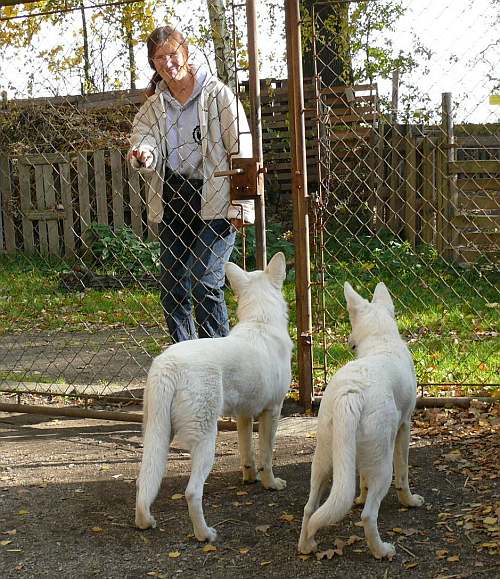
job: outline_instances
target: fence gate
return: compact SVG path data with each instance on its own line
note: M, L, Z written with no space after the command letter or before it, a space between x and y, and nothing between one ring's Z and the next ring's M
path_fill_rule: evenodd
M315 88L315 109L305 108L308 150L315 148L315 162L308 167L310 203L312 316L313 326L313 372L315 395L320 393L331 374L351 357L346 341L350 328L343 295L343 283L347 280L366 297L370 297L377 282L384 281L393 295L400 327L412 350L422 395L484 395L498 388L498 272L500 229L500 135L497 125L455 125L451 94L442 94L440 114L434 123L420 124L398 122L397 102L382 104L377 83L354 83L351 54L325 34L333 24L342 39L342 10L348 22L348 4L337 3L335 10L325 3L311 3L307 16L312 38L304 53L304 76Z

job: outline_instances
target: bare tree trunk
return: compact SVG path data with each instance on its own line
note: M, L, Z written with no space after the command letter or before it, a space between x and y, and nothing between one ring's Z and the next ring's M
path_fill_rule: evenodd
M130 89L136 89L137 72L134 49L133 46L133 32L131 23L127 23L125 13L122 21L122 25L124 33L126 46L128 54L129 69L130 75Z
M220 79L232 89L236 90L236 81L235 64L232 35L228 29L225 13L225 5L224 0L207 0L208 9L215 52L217 72Z
M89 50L88 35L87 25L85 11L84 6L82 0L80 3L80 9L82 21L82 34L83 38L84 60L84 82L82 86L82 94L86 94L94 88L94 84L93 80L91 76L91 67Z

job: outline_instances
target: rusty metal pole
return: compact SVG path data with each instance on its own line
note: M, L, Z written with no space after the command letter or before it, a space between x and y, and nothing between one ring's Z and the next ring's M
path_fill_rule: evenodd
M298 0L286 0L285 4L287 39L288 89L289 93L292 167L292 191L294 222L297 322L299 386L300 390L300 401L306 410L311 408L313 398L312 359L312 327L309 238L306 144L305 139L305 115L304 106L300 12Z
M263 159L262 128L259 67L258 58L258 32L255 0L246 0L247 31L248 37L249 81L250 125L252 136L254 158L262 167ZM255 201L255 227L256 249L256 265L258 269L264 269L267 263L265 205L264 187L260 185L261 194ZM259 174L259 180L263 180L263 174Z

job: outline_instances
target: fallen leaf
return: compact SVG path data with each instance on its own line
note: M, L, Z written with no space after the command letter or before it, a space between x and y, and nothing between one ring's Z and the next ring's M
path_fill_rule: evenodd
M238 496L243 496L248 495L248 492L246 491L239 491L235 494Z
M264 561L260 563L261 566L265 566L270 564L273 562L269 560L270 561Z
M168 557L174 559L180 557L181 554L180 551L172 551L168 553Z
M258 532L267 533L271 525L262 525L255 527L255 530Z
M19 515L25 515L29 514L29 511L27 509L23 508L24 509L20 509L17 513Z
M173 500L179 500L183 498L184 496L183 494L177 493L171 496L172 501Z
M298 558L303 561L308 560L310 557L310 555L306 554L302 554L298 555Z
M449 557L448 556L446 560L449 562L458 562L460 560L460 556L457 554L458 555L454 555Z
M89 529L94 533L101 533L103 532L103 528L96 526Z
M289 514L285 512L280 516L280 520L282 520L286 522L292 522L295 518L296 517L292 514Z
M4 531L0 534L8 535L11 536L16 535L17 531L16 529L13 529L8 531Z
M403 565L406 570L414 568L418 566L418 562L408 562Z
M203 552L206 553L217 551L217 547L211 544L206 544L202 549Z
M250 550L251 549L246 547L244 548L240 548L239 551L240 554L247 554Z
M335 550L331 549L328 549L328 550L316 553L316 559L318 560L322 560L325 558L329 560L331 560L335 554Z
M362 538L356 535L351 535L346 542L347 545L351 545L354 544L354 543L362 540Z
M495 525L497 522L497 518L495 517L487 517L483 519L483 523L487 525Z
M12 544L12 540L4 540L0 541L0 546L5 546L10 544L11 542Z

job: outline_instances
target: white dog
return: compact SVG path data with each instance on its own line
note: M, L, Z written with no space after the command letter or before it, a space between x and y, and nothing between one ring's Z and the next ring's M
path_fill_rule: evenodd
M201 541L216 539L216 531L206 525L202 507L203 487L214 461L218 416L237 416L240 457L244 482L255 482L259 476L264 488L280 490L285 488L287 482L273 476L272 458L275 435L283 401L291 381L291 361L292 343L288 333L288 308L281 291L286 274L286 265L283 253L276 253L265 270L248 273L231 262L226 265L226 275L238 300L238 323L227 337L186 341L171 346L154 360L148 375L144 404L144 446L141 468L137 483L136 512L136 525L143 530L156 524L150 513L150 507L158 492L165 469L170 442L173 436L190 451L192 460L191 474L185 494L196 538ZM252 445L253 417L259 418L259 467L257 469Z
M355 495L357 465L360 478L360 495L355 502L364 505L361 517L368 545L375 558L392 557L395 552L393 544L381 542L377 525L379 507L391 484L394 461L395 484L399 500L405 506L416 507L425 503L423 498L410 492L408 481L408 456L411 416L416 400L416 381L414 367L409 350L399 335L391 297L384 283L378 283L371 303L362 298L346 281L344 291L352 327L349 343L357 353L357 359L348 363L338 371L327 386L320 407L317 434L317 446L312 463L310 495L305 508L298 550L306 554L316 550L315 534L321 528L339 522L351 508ZM333 472L333 483L328 497L323 505L319 506L323 494L327 489Z

